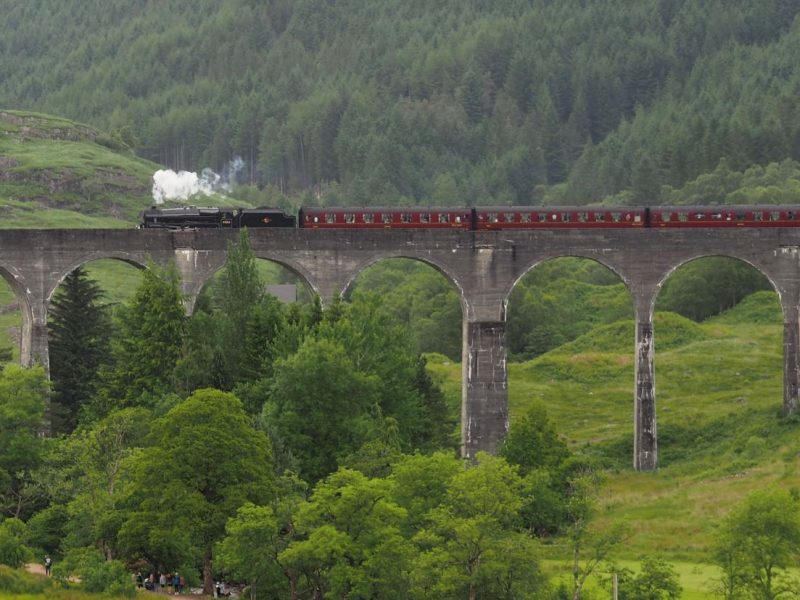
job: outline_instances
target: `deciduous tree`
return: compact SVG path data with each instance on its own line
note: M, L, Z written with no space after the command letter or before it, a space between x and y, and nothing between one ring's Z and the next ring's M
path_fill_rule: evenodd
M143 556L169 570L200 562L203 566L204 594L213 593L213 546L223 538L226 521L247 501L264 504L274 495L274 478L268 441L263 433L252 428L239 400L230 393L207 389L197 391L154 424L152 445L135 457L135 473L131 492L124 505L129 513L120 533L120 540L129 558Z

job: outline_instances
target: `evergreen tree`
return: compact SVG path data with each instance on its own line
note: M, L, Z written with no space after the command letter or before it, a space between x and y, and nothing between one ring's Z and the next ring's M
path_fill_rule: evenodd
M109 336L110 323L106 309L100 303L103 293L98 283L89 278L83 267L78 267L66 277L51 301L48 322L50 362L50 373L54 391L51 403L52 429L54 433L70 433L78 424L80 409L93 397L99 382L98 370L107 359L110 345Z
M249 370L246 365L247 351L245 343L248 332L248 322L264 293L263 287L258 275L255 256L251 248L247 229L242 229L237 243L229 243L226 263L216 289L215 298L219 337L219 347L224 368L224 376L221 382L226 389L231 389Z
M130 305L123 307L120 314L119 335L112 345L114 364L107 374L101 396L94 411L97 418L120 406L153 404L159 396L174 391L174 367L181 355L186 325L186 320L177 271L174 267L161 267L151 263L144 272L141 284L135 293Z

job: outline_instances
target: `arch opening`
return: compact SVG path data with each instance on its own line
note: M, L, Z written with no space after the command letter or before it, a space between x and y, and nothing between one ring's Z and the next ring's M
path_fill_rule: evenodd
M92 402L100 386L102 370L111 365L111 351L116 310L131 300L142 281L141 266L124 259L102 258L81 263L65 274L48 299L47 313L47 344L50 377L53 385L49 414L52 433L70 433L78 426L82 411Z
M463 311L461 293L450 277L436 266L415 258L387 257L373 262L359 272L349 284L343 298L350 305L367 305L375 300L386 313L388 327L398 326L413 344L413 351L425 357L427 371L444 394L447 411L446 418L454 436L458 433L462 412L462 391Z
M617 272L596 260L582 257L555 257L535 264L515 284L508 297L507 321L509 400L509 416L512 430L515 420L537 407L542 407L573 449L591 444L593 453L604 455L622 468L628 468L632 449L634 357L635 335L633 300L627 285Z
M768 277L752 265L740 259L726 256L697 257L683 263L668 274L655 301L654 333L659 432L659 463L661 468L680 468L683 463L727 473L741 471L744 462L757 460L770 444L758 434L742 440L736 432L760 423L767 429L776 422L783 397L783 316L779 297Z

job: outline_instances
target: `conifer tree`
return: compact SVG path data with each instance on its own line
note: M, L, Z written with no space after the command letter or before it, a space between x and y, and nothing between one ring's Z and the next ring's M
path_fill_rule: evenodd
M67 276L51 301L48 323L50 362L50 372L54 390L52 401L52 426L54 433L70 433L78 424L80 408L91 399L97 389L99 369L108 355L109 345L109 321L105 306L99 303L104 294L98 283L89 278L83 267L78 267Z

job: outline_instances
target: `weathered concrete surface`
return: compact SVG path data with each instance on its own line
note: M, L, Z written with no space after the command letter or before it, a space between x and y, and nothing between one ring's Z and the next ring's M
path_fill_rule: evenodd
M696 229L543 230L482 232L427 230L348 231L344 230L250 230L250 241L257 256L280 263L298 275L326 304L350 287L360 271L383 258L404 257L423 261L435 267L454 284L460 295L464 326L462 416L463 454L472 458L479 450L495 451L507 431L507 379L505 359L506 302L516 282L537 264L552 258L571 255L595 260L617 273L630 290L636 316L635 375L632 413L635 422L634 467L649 470L657 467L657 431L654 357L658 332L653 329L653 308L658 291L672 271L691 260L706 256L730 256L747 262L765 274L779 293L784 313L784 414L797 412L800 375L800 324L797 319L800 294L800 229L754 228L716 230ZM144 268L149 260L159 263L176 262L190 312L201 288L224 263L227 245L239 236L236 230L208 230L177 232L157 230L0 230L0 274L9 282L20 302L23 320L22 361L27 364L37 361L47 365L47 309L54 290L69 272L86 261L113 257Z
M502 322L471 322L465 321L463 335L464 341L462 355L462 456L473 459L477 451L497 449L502 442L508 430L507 372L506 365L506 347L505 340L506 324Z

